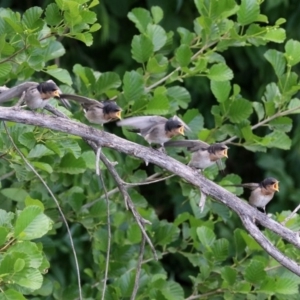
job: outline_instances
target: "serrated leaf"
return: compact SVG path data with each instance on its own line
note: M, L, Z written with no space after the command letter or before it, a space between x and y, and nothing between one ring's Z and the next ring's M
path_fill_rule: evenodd
M145 114L149 114L149 115L153 114L158 115L164 115L168 113L169 111L169 102L167 96L160 94L156 95L154 95L154 97L150 100L148 105L144 112Z
M279 117L269 122L269 126L273 129L274 129L285 132L289 132L292 128L292 119L288 117Z
M258 118L258 121L261 121L263 118L265 114L264 109L264 105L263 107L262 103L258 102L252 102L252 105L255 110L256 113Z
M14 266L14 272L19 272L24 269L25 265L25 260L20 258L19 258L15 261Z
M289 113L291 114L300 113L300 99L296 98L293 98L290 102L288 108L288 110L292 110L293 111Z
M284 29L280 28L270 28L264 36L264 39L277 43L283 43L286 38L286 33Z
M176 104L176 111L178 106L179 106L185 109L188 107L188 103L191 101L191 97L190 94L186 88L179 86L174 86L167 89L167 96L169 97L171 106L175 106Z
M52 26L59 24L62 19L62 17L61 15L58 7L57 4L53 3L51 3L46 7L45 14L45 19L47 23L48 24Z
M270 148L274 148L273 147L285 150L289 150L291 147L291 139L285 133L280 131L274 130L273 132L265 137L266 138L268 142L267 146Z
M231 85L229 81L217 81L211 80L210 84L211 88L212 91L217 100L221 103L227 100L230 94L231 89Z
M46 73L62 82L68 85L70 85L72 84L72 80L70 75L68 71L64 69L58 68L54 68L56 69L48 69L44 71Z
M177 282L171 281L167 281L165 286L160 289L161 294L162 293L166 300L183 300L184 298L184 293L183 289Z
M135 71L130 71L132 72L126 72L123 79L123 86L124 94L125 98L129 101L137 101L144 93L144 83L143 78L140 74Z
M231 80L233 77L233 73L231 69L225 64L224 63L220 63L218 64L214 64L209 70L208 75L207 75L209 79L216 81L224 81Z
M184 44L182 44L176 49L175 54L176 61L178 62L181 67L187 67L191 61L191 58L193 54L188 45Z
M35 137L33 133L34 132L26 132L24 133L23 133L18 136L18 140L21 144L25 146L29 149L31 149L35 146L36 142Z
M289 40L285 45L285 56L287 60L289 65L292 66L300 62L300 56L299 58L300 48L300 42L295 40Z
M247 25L256 21L259 16L260 12L260 6L257 0L242 0L241 3L240 8L237 13L238 21L241 25Z
M39 270L31 268L25 268L27 269L23 269L21 272L15 273L12 279L17 284L23 287L35 290L40 288L42 286L43 278Z
M131 45L131 52L133 57L137 62L141 63L145 62L149 59L153 52L153 45L150 39L147 37L143 35L135 35L133 38Z
M237 275L237 271L234 269L228 266L226 266L221 269L221 275L224 280L228 282L231 286L235 283Z
M261 261L255 260L251 260L249 264L247 266L245 270L245 279L250 282L256 284L260 283L261 282L266 278L266 274L265 269L264 271L265 266Z
M85 33L78 33L73 37L83 42L87 46L91 46L93 43L93 38L92 34L88 32L83 32Z
M229 111L229 118L231 122L235 123L239 123L243 121L248 118L251 114L253 109L252 108L251 102L245 99L236 99L231 105Z
M0 296L0 300L26 300L26 298L19 292L14 289L8 289L6 290L1 292Z
M160 73L165 72L168 66L168 59L164 56L160 54L159 54L152 57L148 60L147 67L147 71L150 73Z
M4 244L8 238L9 230L7 227L1 226L0 227L0 246L4 245Z
M179 234L179 230L173 223L169 223L165 221L161 221L159 226L155 231L155 243L159 245L164 246L168 244L177 239Z
M30 240L42 237L44 235L51 229L51 220L45 215L43 213L42 209L38 206L29 206L24 208L21 212L17 218L15 227L14 228L14 236L19 240Z
M141 240L141 232L139 226L137 224L133 224L128 228L127 233L127 237L130 243L133 244L139 243Z
M53 151L49 150L47 147L42 144L38 144L33 148L32 148L27 157L28 158L37 158L45 156L52 155L54 154Z
M27 28L31 29L35 29L36 25L37 25L36 23L38 20L43 21L40 18L43 12L43 10L39 7L35 6L26 10L23 15L22 21L26 26Z
M4 62L6 63L1 64L0 71L0 78L5 77L11 72L12 68L12 64L8 62Z
M18 202L23 202L28 195L28 193L24 190L20 188L4 188L6 189L1 189L1 194L2 194L8 198Z
M183 117L183 121L188 125L191 130L192 133L196 134L203 129L204 123L204 119L202 115L200 114L198 109L190 109L186 111Z
M135 8L130 12L128 14L128 19L132 21L140 32L143 33L145 33L148 25L152 23L152 19L149 12L145 9L141 8Z
M151 13L155 24L159 23L163 18L164 14L162 9L158 6L152 6L151 9Z
M273 49L269 49L264 55L264 56L271 64L277 76L280 77L284 73L286 65L286 62L283 53Z
M214 243L216 239L214 232L209 228L205 226L203 226L196 229L197 235L199 239L201 244L206 248L207 248L211 247Z
M153 50L156 51L160 50L166 43L167 41L167 36L165 30L159 25L153 24L149 24L147 27L146 35L149 37L152 42L153 46Z
M73 154L75 158L79 158L81 155L81 149L76 140L67 139L63 141L62 140L61 145L65 151L67 151Z
M110 90L116 89L121 86L121 80L118 74L113 72L106 72L101 74L96 83L96 88L97 94L104 94Z
M53 59L63 56L65 53L66 52L65 49L61 43L57 41L51 41L46 48L44 52L44 61L52 60Z
M295 276L290 276L292 277L278 277L276 278L276 282L274 286L274 292L277 293L284 295L287 295L298 294L299 278Z
M221 238L214 242L212 246L211 245L211 249L217 261L222 261L226 260L229 254L229 243L227 239L223 238Z
M35 168L45 171L50 174L53 172L53 169L49 164L40 162L31 162L31 163Z
M84 173L86 169L86 165L84 159L80 157L76 159L71 153L67 153L62 159L60 164L59 167L59 171L63 173L73 174L77 174Z

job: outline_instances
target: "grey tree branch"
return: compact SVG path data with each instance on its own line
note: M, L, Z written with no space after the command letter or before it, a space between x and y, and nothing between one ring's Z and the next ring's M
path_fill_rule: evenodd
M2 107L0 107L0 119L31 125L44 127L74 135L93 141L102 147L107 147L115 150L150 162L177 175L193 185L201 189L204 193L227 206L237 213L241 218L245 215L255 219L263 226L269 229L280 236L287 241L300 249L300 240L298 234L286 228L277 222L269 218L265 215L241 200L234 195L203 176L189 167L170 157L165 154L153 149L145 147L121 138L115 135L93 128L81 123L58 117L41 115L37 113L33 113L29 111L19 111L17 115L14 109ZM266 244L265 249L271 256L275 257L273 249ZM278 261L289 270L291 265L285 260ZM300 277L300 267L290 270ZM256 238L250 230L249 234ZM267 243L263 239L261 243Z

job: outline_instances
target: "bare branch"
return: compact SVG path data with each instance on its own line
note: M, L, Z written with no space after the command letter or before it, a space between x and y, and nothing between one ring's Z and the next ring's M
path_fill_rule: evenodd
M30 125L39 126L75 135L93 141L102 147L107 147L126 154L132 156L148 161L179 176L193 185L201 189L204 193L227 206L237 213L241 217L245 215L255 219L263 226L269 229L279 235L284 239L295 246L300 250L300 240L298 234L286 228L277 222L269 218L265 215L241 200L237 197L187 166L161 152L129 141L112 134L93 128L81 123L58 117L41 115L37 113L34 114L28 111L19 111L17 115L13 109L4 107L0 107L0 119L13 121ZM117 184L123 192L126 198L128 194L119 176L111 164L107 161L106 165L109 169L111 173L114 173L114 178L118 180ZM266 247L265 250L274 257L272 247ZM300 268L296 269L294 267L291 271L300 276ZM289 264L280 258L280 263L285 263L285 267L289 268Z

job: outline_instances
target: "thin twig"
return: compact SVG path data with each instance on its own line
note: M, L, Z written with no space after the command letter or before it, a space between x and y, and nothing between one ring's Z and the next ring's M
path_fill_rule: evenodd
M148 220L144 219L137 211L126 188L123 184L123 182L119 175L112 164L105 156L102 152L100 157L102 161L105 165L113 177L116 182L123 197L125 202L125 204L131 211L140 229L151 249L156 260L158 260L158 257L154 246L145 229L145 224L151 224Z
M131 296L130 300L134 300L136 296L138 290L139 284L140 274L142 266L144 253L145 245L146 240L144 235L142 235L142 240L141 242L139 256L137 265L136 269L136 273L134 285L133 291Z
M292 212L289 216L285 218L283 222L280 223L285 226L286 222L287 222L292 218L293 218L296 213L297 213L300 208L300 205L298 205Z
M217 289L217 290L202 294L198 295L192 295L187 298L184 299L187 300L194 300L209 297L207 296L211 296L217 294L222 293L225 291L221 289Z
M12 171L5 174L0 177L0 181L6 179L15 174L15 170Z
M102 298L100 299L104 300L105 296L106 289L108 277L109 262L110 258L111 238L111 232L110 211L109 200L108 198L107 191L102 173L100 169L100 163L101 147L98 147L96 154L96 174L97 174L100 181L99 187L100 189L102 184L102 186L104 191L107 207L107 230L108 236L107 247L106 260L104 277L103 282Z
M13 146L25 163L39 179L47 190L57 206L67 230L70 240L70 242L74 258L76 269L78 284L79 295L79 299L82 300L81 280L80 275L79 265L73 240L70 228L61 208L58 201L47 184L35 169L29 162L17 146L14 141L6 125L6 122L3 122L5 130Z
M285 116L291 114L292 112L297 110L300 109L300 106L298 106L296 107L282 112L278 112L272 116L252 126L251 129L253 130L275 119L279 117ZM223 143L229 143L236 139L237 137L238 136L234 136L222 142Z

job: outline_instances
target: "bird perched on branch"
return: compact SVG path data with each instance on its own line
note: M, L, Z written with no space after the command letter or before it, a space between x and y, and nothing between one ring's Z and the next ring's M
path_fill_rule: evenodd
M7 102L16 97L20 99L18 105L25 101L28 107L32 109L44 108L50 98L55 97L60 97L61 91L53 80L49 80L41 83L31 82L26 82L19 85L15 87L5 90L0 90L0 103Z
M121 113L122 109L113 101L109 100L101 102L96 100L81 96L69 94L61 94L60 97L63 98L81 103L82 107L83 107L85 112L85 116L89 122L97 124L102 124L116 120L121 118Z
M180 140L176 141L170 141L165 143L165 147L184 147L188 149L192 154L191 159L188 165L193 168L202 170L213 165L216 162L220 170L222 168L222 163L221 159L228 156L227 152L228 148L225 144L217 143L210 145L202 141L198 140Z
M266 212L265 207L272 199L275 193L275 192L279 192L279 182L276 178L268 177L261 182L259 183L246 183L242 184L226 185L227 186L244 187L249 189L252 191L250 196L249 199L249 203L250 205L258 208L262 208L263 211Z
M186 129L190 130L188 126L179 118L176 115L169 119L159 116L141 116L137 117L133 117L122 120L117 123L118 126L132 127L133 129L128 130L140 134L150 144L161 144L161 150L164 151L164 144L168 141L173 137L177 135L184 135L184 130Z

